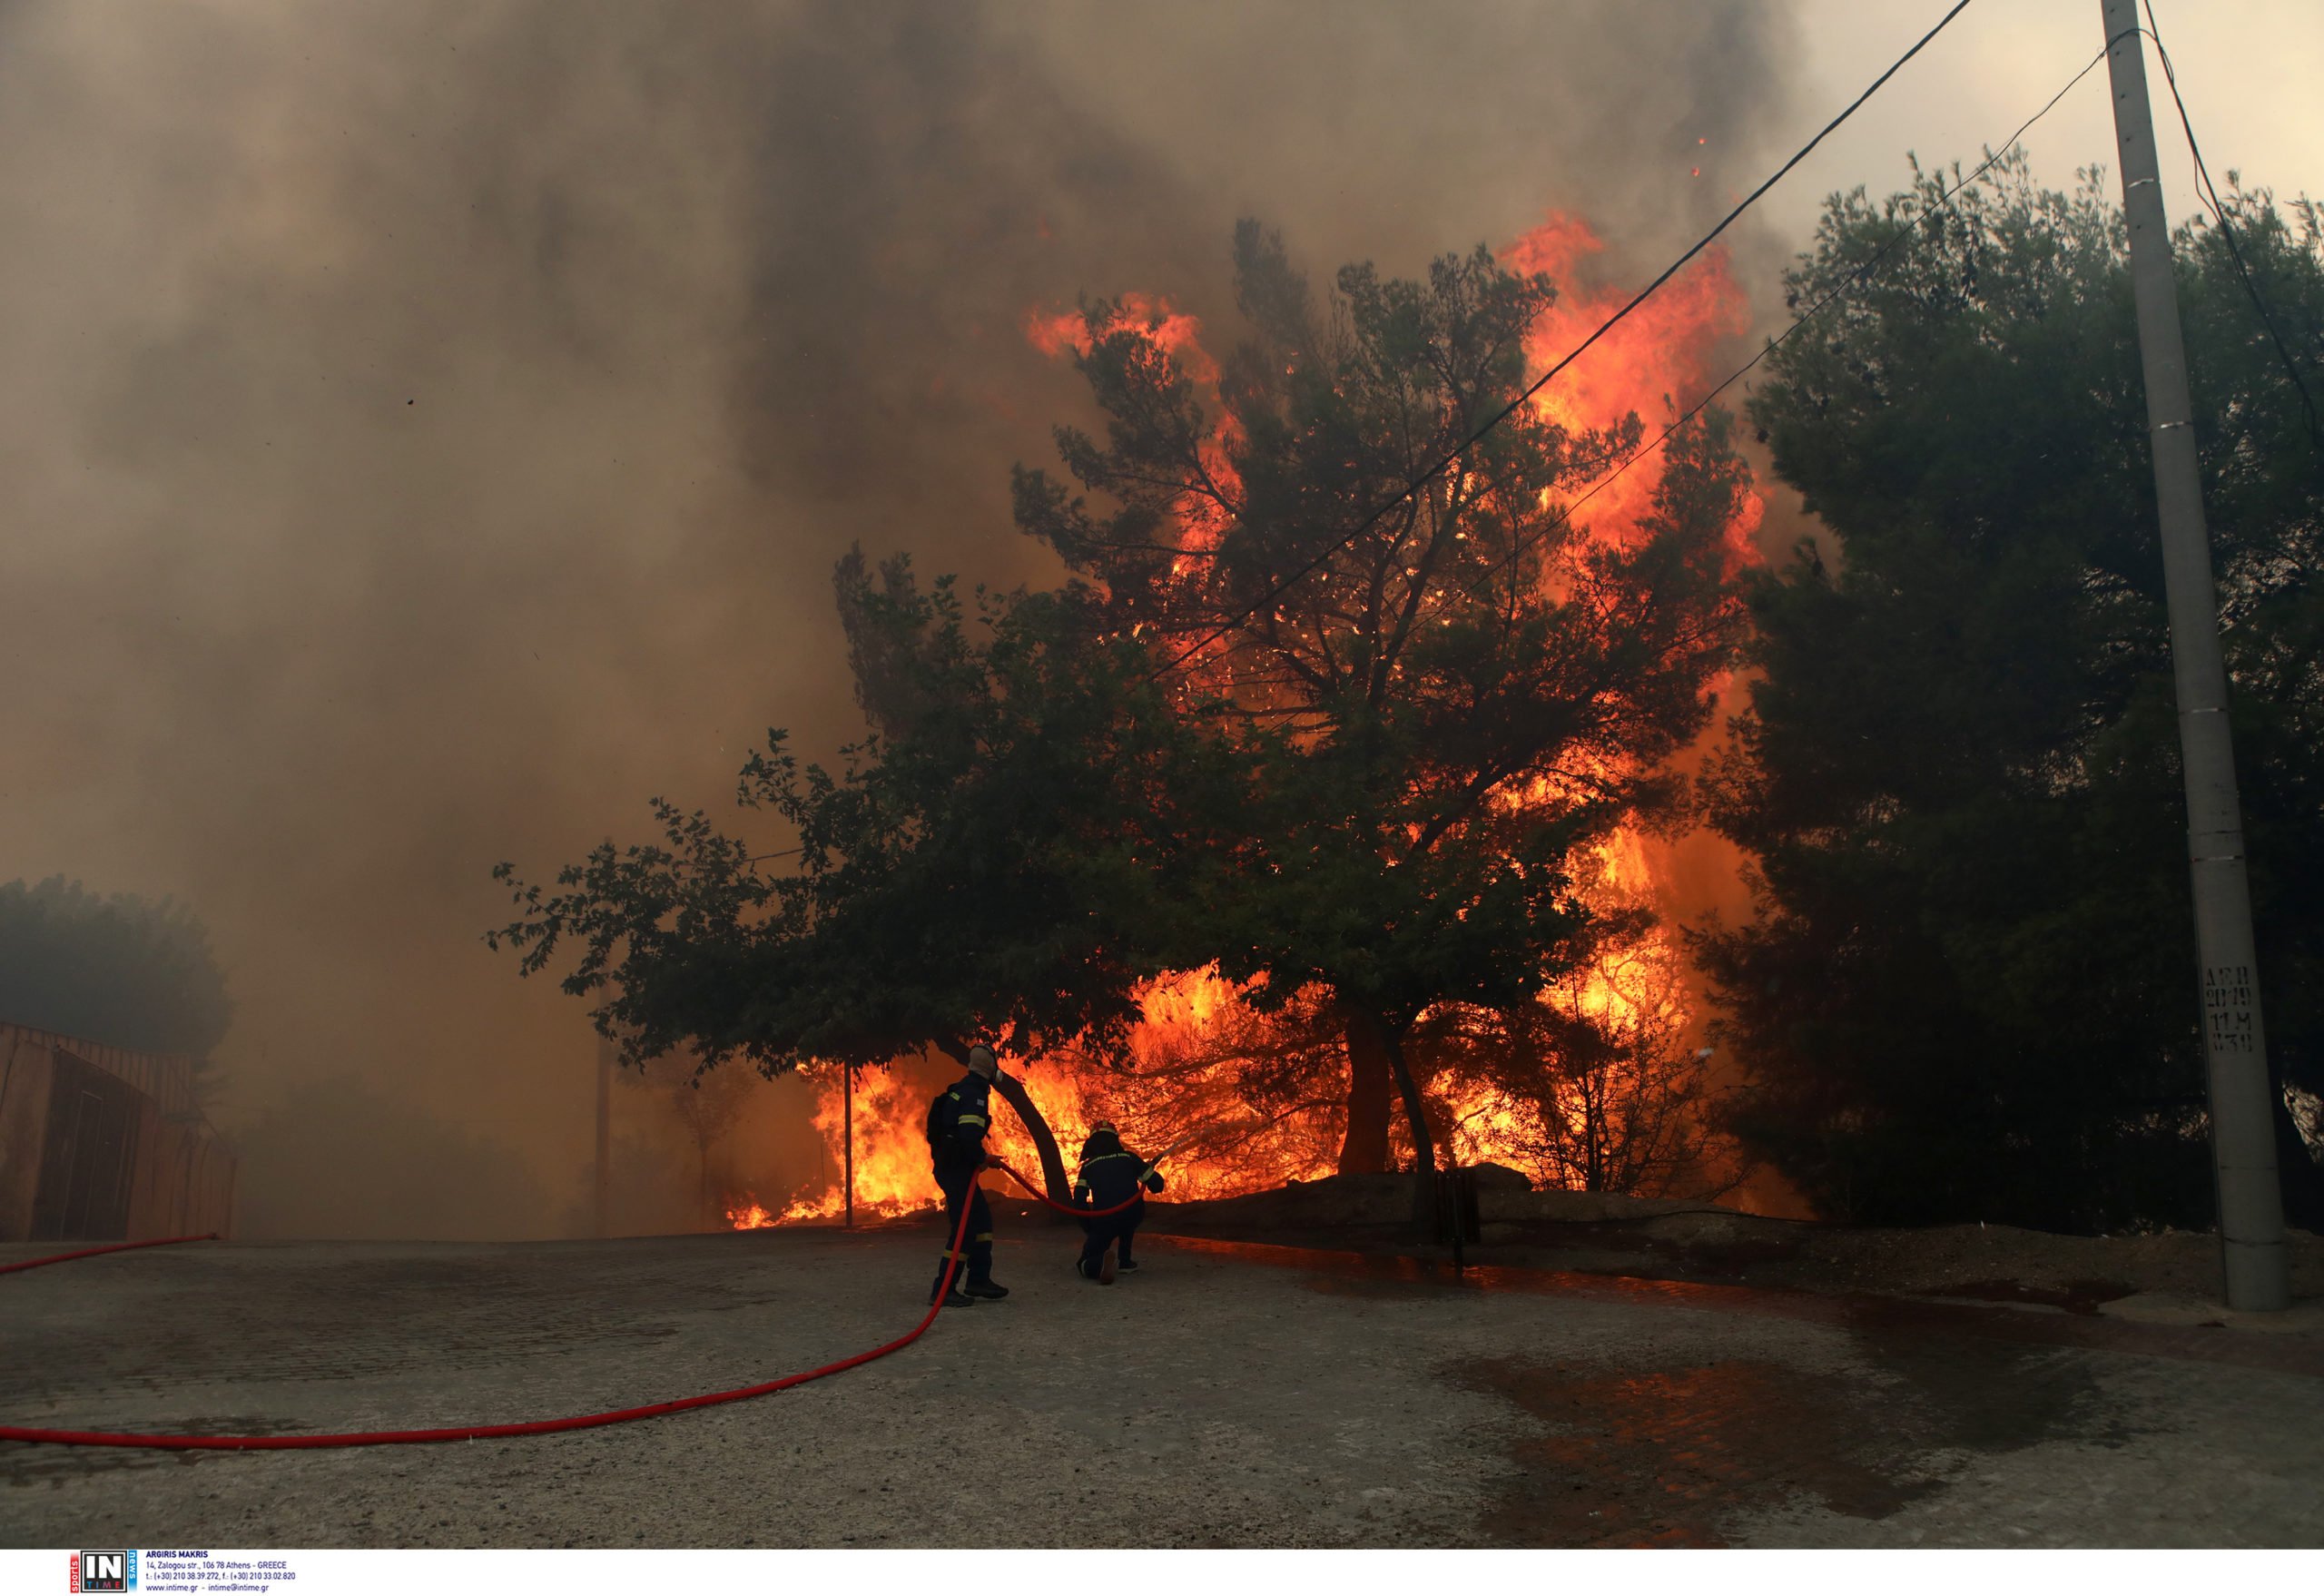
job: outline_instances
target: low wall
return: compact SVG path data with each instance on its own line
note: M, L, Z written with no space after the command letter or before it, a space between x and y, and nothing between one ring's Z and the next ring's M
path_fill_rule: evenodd
M230 1229L237 1165L232 1151L202 1115L194 1093L192 1063L182 1057L137 1052L0 1022L0 1241L130 1240Z

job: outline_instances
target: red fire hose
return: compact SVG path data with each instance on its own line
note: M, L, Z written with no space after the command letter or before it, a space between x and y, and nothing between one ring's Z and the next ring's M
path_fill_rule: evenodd
M950 1288L972 1207L964 1203L934 1302L919 1324L903 1335L868 1351L801 1373L761 1384L635 1407L561 1418L495 1424L419 1430L271 1436L163 1435L43 1429L0 1424L0 1439L41 1443L181 1451L293 1450L425 1443L528 1436L600 1427L758 1397L852 1369L898 1351L920 1338L934 1321ZM90 1248L0 1266L0 1273L9 1273L108 1253L216 1238L215 1233ZM1082 1209L1054 1202L1008 1165L995 1165L1049 1207L1086 1219L1121 1212L1142 1199L1142 1193L1104 1210Z
M999 1170L1017 1182L1037 1201L1060 1213L1085 1219L1106 1217L1121 1212L1141 1202L1144 1197L1143 1191L1134 1191L1131 1197L1120 1203L1103 1209L1084 1208L1055 1201L1031 1181L1009 1166L998 1160L990 1160L988 1167ZM1147 1165L1145 1172L1151 1173L1153 1166Z
M197 1235L114 1244L0 1266L0 1275L22 1271L55 1264L112 1253L220 1238L217 1232Z

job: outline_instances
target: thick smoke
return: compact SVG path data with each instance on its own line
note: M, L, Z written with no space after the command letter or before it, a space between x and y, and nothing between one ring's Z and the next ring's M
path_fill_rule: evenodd
M238 1000L220 1116L244 1131L265 1228L350 1234L535 1232L575 1209L590 1150L594 1049L577 1005L478 941L507 909L487 872L504 857L539 875L606 835L640 836L647 795L724 808L743 751L773 722L823 756L858 731L827 575L850 542L1004 585L1051 574L1006 517L1007 465L1048 457L1047 425L1076 409L1072 379L1026 346L1027 310L1135 286L1224 319L1226 243L1236 215L1265 217L1319 272L1357 256L1407 272L1438 251L1513 237L1554 205L1590 215L1630 265L1659 260L1716 212L1799 120L1782 91L1790 24L1748 0L1104 5L944 3L677 7L566 0L113 8L54 0L0 14L0 880L53 874L192 903L211 924Z

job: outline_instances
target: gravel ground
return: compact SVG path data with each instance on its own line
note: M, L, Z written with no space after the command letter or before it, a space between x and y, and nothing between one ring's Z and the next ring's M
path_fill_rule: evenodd
M1415 1262L1156 1237L1141 1273L1107 1289L1071 1277L1072 1233L1003 1222L999 1270L1011 1300L946 1314L919 1345L854 1372L768 1398L634 1424L533 1440L290 1453L172 1455L0 1443L0 1541L11 1545L469 1546L1409 1546L1642 1544L2319 1545L2324 1533L2324 1348L2310 1335L2121 1322L2032 1305L1925 1303L1503 1270L1452 1276ZM207 1245L124 1255L0 1278L0 1409L17 1424L253 1433L489 1422L618 1407L773 1377L889 1340L915 1319L938 1238L931 1227L575 1243ZM48 1249L0 1246L0 1263Z

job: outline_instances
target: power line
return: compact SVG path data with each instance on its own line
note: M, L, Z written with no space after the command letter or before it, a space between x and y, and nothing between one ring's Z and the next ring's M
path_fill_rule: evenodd
M1654 452L1712 405L1728 389L1740 380L1801 329L1868 278L1915 231L1951 208L1955 201L2016 148L2023 137L2101 64L2115 41L2112 39L1998 146L1988 145L1986 159L1945 192L1934 205L1926 207L1789 324L1784 330L1768 340L1759 350L1702 396L1694 405L1661 429L1656 437L1626 457L1621 463L1595 480L1588 489L1564 507L1557 517L1536 531L1529 540L1514 547L1493 568L1481 575L1480 581L1498 575L1529 548L1571 519L1584 505ZM1631 310L1711 240L1800 158L1796 154L1784 169L1768 181L1699 242L1652 284L1640 293L1518 399L1478 429L1465 442L1379 508L1338 544L1315 561L1291 576L1267 596L1270 602L1366 530L1389 510L1445 468L1452 461L1482 438L1614 324ZM2243 281L2276 343L2277 350L2308 408L2312 428L2317 415L2305 387L2247 271L2243 271ZM1818 135L1818 141L1840 123L1906 61L1965 7L1967 0L1963 0L1904 56ZM2166 79L2171 84L2198 169L2201 171L2201 157L2171 74L2170 59L2158 35L2151 30L2153 20L2151 3L2147 5L2150 25L2147 36L2153 38L2163 63ZM1194 647L1171 661L1155 677L1174 667L1263 607L1265 600L1201 639ZM2222 232L2234 251L2233 239L2213 190L2209 208L2220 218ZM751 862L798 853L803 850L793 848L753 857ZM2235 259L2240 271L2244 265L2239 252ZM2204 184L2210 184L2208 172L2201 172ZM1799 153L1803 154L1813 148L1813 141Z
M1758 352L1726 377L1687 410L1668 424L1651 439L1625 458L1621 463L1594 481L1588 489L1564 507L1556 517L1540 528L1530 540L1515 547L1490 570L1481 574L1477 580L1485 580L1496 576L1541 538L1546 537L1571 519L1590 500L1657 450L1673 436L1711 406L1723 393L1758 367L1760 363L1802 328L1861 283L1919 228L1950 209L1955 201L1971 188L2015 148L2027 132L2047 115L2052 110L2102 62L2113 41L2110 40L2078 71L2039 108L2016 127L2004 142L1997 146L1989 145L1985 159L1944 193L1935 203L1923 210L1875 251L1857 265L1841 281L1799 315L1781 332L1768 340ZM1430 479L1431 472L1418 478L1397 498L1389 501L1333 549L1326 552L1325 558L1352 541L1389 509ZM1193 652L1223 635L1260 606L1255 606L1236 620L1229 622L1200 641L1187 654L1182 655L1147 679L1151 680L1179 664ZM1591 336L1591 341L1640 302L1671 274L1668 272L1634 299ZM1471 446L1518 407L1512 404L1483 426L1462 447L1462 450ZM1916 52L1965 6L1957 5L1914 48ZM1315 568L1312 564L1289 578L1270 596L1271 599ZM752 862L799 853L803 849L793 848L753 857ZM1872 91L1868 90L1824 131L1827 133L1866 98ZM1555 368L1518 400L1519 404L1555 374ZM1560 362L1560 369L1588 346L1586 342ZM1433 471L1441 471L1452 457L1448 457L1447 460L1440 462ZM1764 184L1751 198L1755 199L1769 185ZM1739 208L1727 219L1731 222L1743 207ZM1910 55L1910 52L1896 64L1899 67ZM1897 69L1893 65L1881 81ZM1707 242L1716 234L1716 230L1702 241ZM1876 81L1873 87L1876 89L1880 85ZM1685 257L1678 263L1683 265Z
M2102 49L1999 147L1988 146L1987 159L1944 194L1934 206L1927 207L1762 348L1647 443L1599 479L1525 541L1517 544L1481 580L1497 576L1528 549L1568 521L1582 506L1665 443L1804 326L1869 276L1914 231L1952 206L1953 202L2016 147L2025 133L2043 117L2106 58L2106 46Z
M2270 339L2279 358L2300 397L2312 441L2324 449L2324 424L2320 424L2315 402L2237 244L2232 225L2209 173L2194 133L2189 113L2178 89L2172 62L2162 41L2151 0L2144 0L2149 36L2153 39L2193 160L2200 184L2198 194L2216 219L2240 280Z
M1279 599L1284 593L1347 547L1390 512L1427 486L1526 403L1687 265L1856 112L1967 7L1971 0L1958 0L1943 17L1801 148L1651 281L1526 389L1397 492L1376 507L1345 535L1235 616L1150 673L1148 681L1168 673Z

